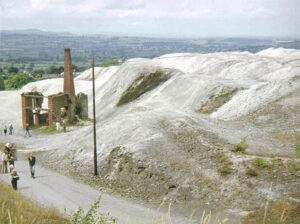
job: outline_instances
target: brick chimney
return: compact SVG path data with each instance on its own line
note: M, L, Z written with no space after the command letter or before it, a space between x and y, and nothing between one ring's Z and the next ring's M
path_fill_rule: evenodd
M75 96L75 92L73 76L72 62L71 57L70 48L65 48L67 49L64 49L65 58L64 59L64 85L63 89L64 93L68 94L70 97Z

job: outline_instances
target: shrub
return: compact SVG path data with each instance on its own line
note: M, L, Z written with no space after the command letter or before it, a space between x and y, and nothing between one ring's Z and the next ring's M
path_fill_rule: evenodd
M272 168L273 166L273 164L272 163L265 160L261 158L256 158L254 161L254 165L257 167L262 169L267 168Z
M101 197L99 197L85 214L83 208L79 208L77 212L73 213L72 218L72 224L115 224L116 222L116 218L112 217L111 217L109 213L104 214L100 213L97 212L100 206L100 203Z
M248 145L245 138L243 138L241 142L235 145L230 149L232 152L239 153L246 153L246 149L248 148Z

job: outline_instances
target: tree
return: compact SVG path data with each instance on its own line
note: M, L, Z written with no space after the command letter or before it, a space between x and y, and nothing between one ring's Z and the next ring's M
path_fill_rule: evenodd
M27 73L21 73L19 74L9 75L8 78L7 83L7 87L17 89L15 88L20 88L26 84L30 82L34 81L36 80Z
M41 75L45 73L46 72L42 69L35 69L32 74L36 76L37 75Z
M5 85L4 80L2 76L0 76L0 90L5 90Z
M12 74L13 73L18 73L19 70L16 66L15 68L13 64L9 66L7 70L8 72L8 73Z
M64 72L64 68L65 67L61 66L56 70L58 70L58 74L60 74L60 73Z
M59 67L58 69L55 65L51 65L46 69L46 73L49 74L56 74L61 73L59 71Z

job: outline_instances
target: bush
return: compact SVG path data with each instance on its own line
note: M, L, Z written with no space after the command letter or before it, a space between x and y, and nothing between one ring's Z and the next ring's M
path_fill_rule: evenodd
M273 166L273 164L272 163L265 160L261 158L256 158L254 161L254 165L257 167L262 169L267 168L272 168Z
M72 224L115 224L116 222L116 218L112 217L111 217L109 213L104 214L100 213L97 212L100 206L100 203L101 197L99 197L85 214L82 208L79 208L77 212L73 213L72 218Z
M245 138L241 140L241 142L235 145L230 149L232 152L239 153L244 153L242 154L246 153L246 149L248 148L248 145Z

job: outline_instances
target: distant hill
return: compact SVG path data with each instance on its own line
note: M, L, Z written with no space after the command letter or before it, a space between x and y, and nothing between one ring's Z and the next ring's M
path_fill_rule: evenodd
M230 51L242 51L257 52L272 47L279 47L300 49L300 41L296 40L282 44L279 42L287 40L269 38L196 38L190 39L158 38L135 37L121 36L95 35L79 35L63 32L51 32L33 29L27 30L4 30L0 31L0 61L10 63L44 63L63 62L63 48L68 47L72 49L72 57L74 62L89 63L90 59L94 56L96 61L103 61L122 58L124 59L140 57L147 58L153 58L164 54L175 53L204 53Z
M52 36L50 35L59 36L76 36L76 34L74 34L67 32L57 32L45 31L37 29L26 29L24 30L1 30L0 33L9 34L20 34L37 35L43 35L48 36L46 35Z

